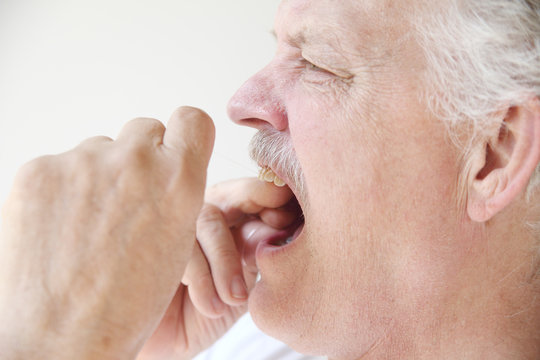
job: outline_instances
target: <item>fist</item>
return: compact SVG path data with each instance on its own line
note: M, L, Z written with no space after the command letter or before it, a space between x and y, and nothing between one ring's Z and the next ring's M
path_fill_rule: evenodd
M28 358L81 358L81 354L88 354L87 358L118 358L133 357L153 331L176 292L195 242L195 223L203 202L207 167L214 139L214 129L211 119L202 111L191 108L180 108L173 113L166 127L158 120L138 118L126 124L116 140L104 137L90 138L71 151L59 155L42 157L27 164L19 172L8 200L3 209L0 237L0 328L0 355Z

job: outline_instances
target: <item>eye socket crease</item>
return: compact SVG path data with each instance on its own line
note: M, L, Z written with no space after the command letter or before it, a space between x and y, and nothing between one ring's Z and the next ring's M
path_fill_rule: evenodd
M344 72L346 71L342 71L339 74L338 71L330 70L325 66L319 65L313 61L303 54L301 60L305 67L307 71L311 71L320 73L322 75L326 74L326 75L334 77L341 80L349 82L354 78L354 75Z
M305 73L319 73L318 76L321 77L325 75L334 78L331 80L337 80L345 83L349 83L353 82L355 75L342 66L331 66L332 62L330 58L339 57L342 51L338 51L331 47L317 45L307 40L305 34L299 32L292 36L290 35L286 35L285 40L281 40L274 28L270 33L277 42L286 45L285 47L291 56L291 60L297 57L298 64L303 68ZM336 56L328 55L322 57L317 61L312 57L318 52L313 48L318 48L319 52L324 48L328 51L332 52L336 51L337 52ZM322 60L326 58L329 63ZM319 79L315 82L322 83Z

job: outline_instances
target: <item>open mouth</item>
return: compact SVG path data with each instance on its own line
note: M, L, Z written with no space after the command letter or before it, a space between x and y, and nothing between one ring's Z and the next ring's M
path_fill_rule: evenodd
M267 241L267 245L278 247L284 247L294 242L302 232L305 222L305 217L301 202L298 199L295 184L289 183L287 179L284 179L268 166L261 166L258 178L263 181L269 182L279 187L289 186L294 195L286 206L287 211L295 212L297 215L296 219L288 226L273 237Z
M302 215L287 231L287 236L280 236L272 239L268 244L277 247L282 247L291 244L301 233L303 229L304 225L304 219Z

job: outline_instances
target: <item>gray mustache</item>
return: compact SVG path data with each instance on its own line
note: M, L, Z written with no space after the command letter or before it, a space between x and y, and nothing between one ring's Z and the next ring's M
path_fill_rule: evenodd
M249 148L250 157L261 166L267 166L281 173L285 174L289 182L294 182L295 191L304 203L307 199L304 177L301 166L298 160L289 135L274 129L269 128L261 130L255 134L250 143Z

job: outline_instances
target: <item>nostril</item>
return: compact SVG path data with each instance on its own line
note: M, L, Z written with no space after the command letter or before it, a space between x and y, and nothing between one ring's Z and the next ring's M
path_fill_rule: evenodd
M283 106L277 104L270 99L261 98L255 99L252 97L248 101L242 102L232 99L228 106L227 110L229 118L237 124L252 127L258 129L264 128L270 125L279 131L283 131L287 129L288 125L288 120Z
M247 119L235 120L235 123L246 126L254 128L259 129L259 130L269 125L268 124L267 122L263 120L255 118L245 118Z
M279 87L276 87L276 76L270 76L271 67L267 67L247 81L236 93L229 102L227 110L229 116L235 123L260 129L269 125L280 131L286 130L288 126L287 113L283 93Z
M260 121L259 115L252 105L243 98L239 97L237 93L231 100L228 105L227 109L227 113L230 119L237 124L242 125L250 126L255 125Z

